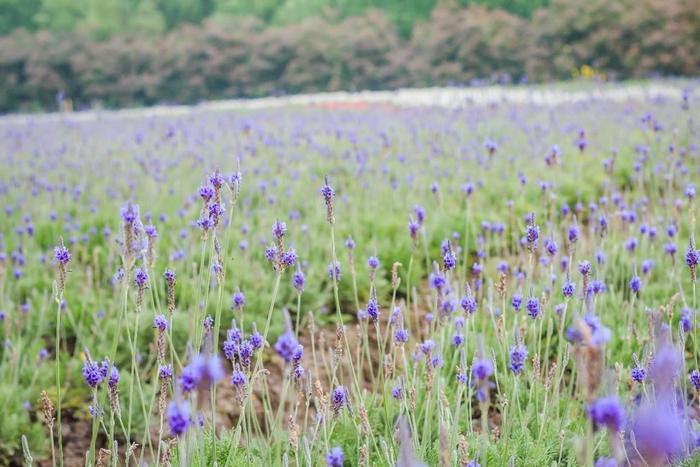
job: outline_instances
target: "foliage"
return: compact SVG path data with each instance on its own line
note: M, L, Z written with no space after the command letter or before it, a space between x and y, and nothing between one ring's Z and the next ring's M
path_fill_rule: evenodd
M110 0L74 10L80 18L66 16L61 21L83 25L72 31L16 32L0 39L0 111L56 108L57 93L70 100L76 109L97 105L117 107L166 103L195 103L201 100L305 92L370 89L493 82L543 81L572 78L581 70L592 70L581 75L615 79L648 77L652 75L692 75L700 62L700 14L692 0L646 0L627 4L623 2L557 0L529 21L498 9L490 10L473 4L463 9L454 4L438 5L427 19L418 23L410 40L403 40L391 17L380 10L367 10L360 16L341 17L329 9L325 15L271 27L256 18L234 19L222 14L199 25L189 24L178 27L163 36L159 35L167 26L167 20L155 15L156 3L139 3L139 15L130 15L123 2ZM91 19L103 17L127 17L136 34L111 35L112 28ZM109 39L99 41L90 37L96 33ZM58 21L61 16L47 11L47 16Z
M409 2L402 0L259 0L253 1L233 0L41 0L0 0L0 36L17 29L70 31L88 26L94 37L103 37L115 34L126 34L140 31L133 24L140 21L139 15L147 15L147 22L164 23L169 31L185 24L198 24L213 17L246 18L256 18L269 25L291 24L326 15L331 11L341 18L362 15L369 9L377 9L383 12L399 30L402 37L409 37L416 21L427 18L432 10L443 2L435 0L413 0ZM528 17L538 8L545 5L547 0L460 0L460 5L476 4L491 9L499 8L519 16Z

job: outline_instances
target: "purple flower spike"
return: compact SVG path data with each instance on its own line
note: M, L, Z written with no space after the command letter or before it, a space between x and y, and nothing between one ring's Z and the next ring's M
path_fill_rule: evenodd
M533 319L535 319L539 316L540 312L540 302L536 297L532 296L527 299L526 306L527 311L529 316Z
M156 328L161 331L164 331L168 329L169 324L167 318L162 314L156 314L153 321L154 328Z
M700 391L700 370L696 369L689 374L689 379L695 391L698 392Z
M287 229L286 223L283 222L279 220L276 220L272 227L272 234L274 238L278 241L279 241L286 235Z
M180 402L172 400L169 405L167 411L167 418L171 433L175 436L180 436L186 432L192 422L189 410L189 405L185 402Z
M528 356L528 350L524 345L520 344L518 345L514 345L510 350L510 369L514 374L518 374L522 372Z
M82 374L84 378L87 385L94 389L101 383L105 375L103 375L99 364L90 360L86 360L83 366Z
M494 370L493 362L488 359L479 359L473 362L472 369L472 375L478 380L484 380L489 377L493 374Z
M342 449L338 446L331 448L326 455L326 461L328 467L343 467L344 463L344 454Z
M70 262L71 258L71 254L65 246L56 246L54 249L55 259L59 264L65 266Z
M625 428L625 411L618 398L614 396L610 396L595 400L588 408L588 414L595 427L606 427L612 432L618 432Z
M148 285L149 277L147 271L143 268L138 268L134 275L134 282L137 288L142 290Z

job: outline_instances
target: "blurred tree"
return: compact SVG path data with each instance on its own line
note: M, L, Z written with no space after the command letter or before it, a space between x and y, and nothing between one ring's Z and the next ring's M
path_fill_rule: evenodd
M284 0L282 4L276 9L270 21L276 25L283 25L297 23L310 18L319 17L332 6L332 2L328 0Z
M222 15L199 25L185 24L168 31L157 0L46 0L36 18L56 31L15 31L0 38L0 111L24 108L54 108L56 92L63 91L79 107L100 103L111 107L171 102L190 103L205 99L344 89L383 89L476 82L543 81L569 78L584 65L612 79L654 76L696 76L700 60L700 9L696 0L552 0L548 6L535 12L530 20L505 11L476 5L461 8L458 0L440 0L427 19L418 21L409 41L400 39L397 26L382 9L366 9L359 15L344 16L342 0L336 0L332 8L316 0L316 8L305 12L313 17L287 25L273 26L257 18ZM287 0L280 8L293 6L292 0ZM386 8L395 0L383 0ZM361 3L347 8L365 8ZM61 15L47 16L53 10Z
M471 4L478 4L490 9L494 9L499 8L518 16L529 18L536 10L549 4L549 0L460 0L460 4L464 6Z
M78 28L88 33L99 40L103 40L117 33L125 30L130 15L133 14L133 8L136 6L132 0L87 0L87 7L84 18L78 23Z
M35 25L34 19L41 6L41 0L0 0L0 35L6 34L18 28L33 30Z
M284 25L298 23L311 18L317 17L336 22L350 16L361 16L371 9L380 10L397 27L400 37L407 38L411 36L416 21L427 19L436 6L450 4L465 6L478 4L490 9L502 9L516 15L529 18L536 9L548 5L551 0L220 0L0 0L0 37L16 29L65 31L80 28L101 39L126 31L144 31L150 34L171 30L183 23L200 24L206 19L212 17L254 17L269 25Z
M211 15L214 10L215 0L156 0L159 9L165 20L166 26L169 30L181 23L188 23L199 24L204 19Z
M400 0L392 0L386 4L386 13L390 20L397 25L401 37L406 38L411 35L416 20L428 18L435 4L435 0L416 0L409 2L404 2Z
M43 29L53 31L66 31L73 30L80 21L84 18L88 4L88 0L42 0L41 5L34 18L34 21L38 29Z
M218 17L224 16L245 17L250 16L258 18L267 23L271 20L277 9L283 4L283 0L259 0L255 1L243 0L215 0L214 15Z
M158 9L155 0L141 0L138 5L134 14L130 16L129 20L128 29L140 35L147 36L156 36L162 34L165 30L166 25L164 17Z

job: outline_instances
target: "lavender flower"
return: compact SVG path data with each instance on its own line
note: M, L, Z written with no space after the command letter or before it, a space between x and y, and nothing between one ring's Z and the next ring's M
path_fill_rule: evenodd
M334 190L329 184L327 178L325 182L321 188L320 192L324 200L326 207L327 215L327 219L328 223L332 225L334 222L334 210L333 201L335 194Z
M367 304L366 311L368 316L372 322L377 322L379 318L380 313L378 304L375 297L371 297Z
M288 363L291 363L293 360L294 353L298 344L293 332L289 330L278 337L274 347L275 351Z
M566 298L570 298L574 295L575 289L575 284L567 279L562 286L562 293Z
M199 195L205 203L207 203L213 198L214 194L214 188L210 185L204 185L200 187L198 191Z
M435 343L433 340L429 339L420 344L420 349L421 351L424 355L429 356L435 347Z
M639 453L633 457L640 456L647 461L655 462L655 465L670 465L673 459L679 460L687 453L689 446L694 445L693 435L691 431L690 422L682 409L674 402L672 397L664 394L657 395L656 399L647 401L637 409L634 415L630 431L634 437L636 448L632 453Z
M369 268L372 270L376 270L378 268L380 263L377 257L373 255L374 256L370 256L367 263Z
M597 264L601 265L605 264L606 260L606 258L605 254L602 250L598 250L595 255Z
M510 364L509 364L511 371L515 374L520 374L522 371L526 362L528 354L528 350L523 344L517 344L510 348Z
M354 250L356 246L355 242L354 241L351 236L347 238L345 242L345 247L349 250Z
M254 324L253 329L253 331L249 337L249 341L254 350L258 350L262 348L264 343L263 336L259 333Z
M589 261L583 260L585 261L580 261L578 264L578 269L580 273L584 276L588 276L590 274L591 266Z
M493 362L488 359L478 359L473 362L472 368L472 376L478 380L484 380L488 378L493 374L494 370Z
M682 307L680 314L680 320L681 328L685 334L691 331L693 327L693 311L687 307Z
M446 284L446 280L445 277L438 273L431 273L429 277L429 281L432 288L436 289L438 291L442 291Z
M192 422L189 410L189 405L185 402L180 402L172 400L168 406L167 415L168 424L171 432L175 436L180 436L186 432Z
M640 277L635 275L630 280L629 284L630 290L633 294L637 294L640 292L641 288L641 279Z
M422 206L418 205L414 205L414 213L417 221L419 225L423 226L426 217L425 210Z
M273 237L277 242L281 241L287 232L287 227L285 223L277 219L273 224L272 229L272 233Z
M164 272L163 276L166 282L166 284L169 288L174 287L174 286L176 282L176 276L175 272L169 269L168 269Z
M59 265L66 266L70 262L71 258L71 254L65 246L56 246L54 249L55 259Z
M154 239L158 237L158 235L157 230L155 226L151 224L144 226L144 232L150 239Z
M294 274L292 279L292 283L293 287L297 290L297 292L301 294L304 290L305 281L305 277L304 273L300 270L297 270Z
M536 247L539 237L539 227L531 224L526 227L526 238L528 243L528 247L532 250Z
M401 309L399 306L395 306L390 315L389 320L389 324L393 326L394 325L396 325L401 317Z
M535 319L539 316L540 312L540 303L538 299L534 296L530 296L527 300L526 304L526 308L529 316L533 319Z
M163 331L167 330L169 324L167 319L164 315L160 314L156 314L153 321L154 328L156 328L162 332Z
M278 253L278 249L276 246L272 245L267 247L266 248L264 254L266 260L274 265L275 265L277 259Z
M696 195L696 189L695 185L691 183L686 186L684 193L686 197L690 200L694 199Z
M647 372L645 368L638 366L635 367L631 369L631 376L632 380L638 383L641 383L645 381L647 374Z
M245 296L242 292L238 291L236 291L233 296L232 305L233 309L238 310L242 310L244 306L246 301Z
M133 226L139 218L139 207L131 203L129 203L120 209L120 214L122 219L125 224L129 226Z
M606 215L605 214L601 214L598 218L598 225L602 233L606 232L608 227L608 220Z
M341 268L340 264L337 260L335 264L331 262L328 266L327 270L329 278L334 281L339 282L341 278Z
M338 446L331 448L331 450L327 452L326 457L327 467L343 467L344 463L344 454L342 449Z
M687 265L690 269L694 280L695 276L695 272L697 268L698 264L700 260L700 252L694 248L694 246L691 242L686 251L685 260Z
M578 226L574 224L574 225L569 226L568 231L568 236L567 236L569 243L576 243L579 237L579 230Z
M87 385L94 389L100 384L105 376L102 372L100 364L94 362L87 359L83 366L82 373L85 381Z
M239 360L243 366L247 367L250 366L252 356L253 356L254 349L252 345L248 340L244 340L237 348Z
M148 284L149 278L147 271L143 268L138 268L134 275L134 282L136 286L140 291L146 288Z
M295 249L291 249L281 255L280 261L281 265L285 268L291 268L296 264L297 260L297 255Z
M588 415L595 427L605 427L612 432L619 432L624 428L626 420L625 415L625 411L618 398L614 396L611 396L598 399L589 405L587 410Z
M545 248L545 249L550 256L554 256L557 254L558 248L557 244L556 243L553 239L546 239L544 244Z
M512 297L511 301L511 305L513 309L517 312L521 310L522 306L523 298L521 294L519 293L515 293Z
M335 194L333 188L326 182L321 188L320 192L326 203L330 203L332 200Z
M409 337L408 333L405 329L401 328L395 330L394 336L394 340L396 344L403 344L407 342Z
M160 365L158 371L158 375L159 379L169 381L173 376L173 369L171 365Z
M109 378L108 381L108 386L111 388L116 388L120 380L120 374L118 369L116 366L112 365ZM102 362L107 366L109 365L107 361L104 361L106 362Z
M238 387L245 386L247 383L247 378L244 373L239 370L240 369L235 369L232 373L231 379L231 383L234 387Z
M682 354L671 344L667 342L659 345L648 373L653 381L658 394L666 396L670 395L677 379L680 374L683 361Z
M332 393L331 402L332 409L336 417L345 406L346 406L348 402L348 398L347 391L344 386L336 386Z
M466 313L471 314L475 313L477 310L477 302L475 298L470 294L466 294L468 295L463 296L461 300L461 306Z
M689 380L691 384L696 392L700 392L700 370L696 369L692 371L691 371L689 375Z
M443 258L443 264L445 269L447 270L451 270L455 268L456 266L456 258L454 254L450 248L444 255Z
M408 230L411 237L413 241L414 247L417 241L417 235L420 228L420 224L416 221L411 218L408 223Z
M674 242L667 242L664 248L664 252L673 258L677 252L677 248Z
M219 382L224 377L224 370L220 358L216 355L208 355L198 354L193 357L191 362L184 368L180 379L182 390L186 393L191 391L198 387L207 388Z

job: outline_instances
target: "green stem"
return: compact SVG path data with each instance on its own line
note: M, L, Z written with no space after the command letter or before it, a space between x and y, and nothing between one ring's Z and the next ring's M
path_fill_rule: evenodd
M61 307L62 295L56 298L57 304L56 333L55 346L55 360L56 366L55 370L57 398L57 421L58 437L59 459L59 465L63 467L64 463L63 456L62 427L61 410L61 391L60 368L60 341L61 337L60 333L61 327Z

